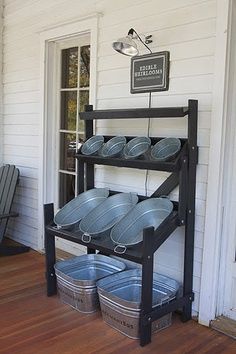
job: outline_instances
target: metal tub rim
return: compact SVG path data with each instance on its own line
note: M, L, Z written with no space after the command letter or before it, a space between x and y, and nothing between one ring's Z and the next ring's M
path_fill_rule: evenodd
M93 279L83 279L73 278L70 274L66 274L66 271L71 272L74 268L78 269L81 263L83 265L83 269L86 265L94 265L95 269L97 264L107 271L110 270L110 274L107 276L113 275L124 270L126 267L125 263L113 258L107 256L96 254L86 254L88 255L77 256L64 261L57 261L54 267L56 273L60 272L60 276L64 278L68 282L79 287L91 287L96 286L96 282L104 277Z

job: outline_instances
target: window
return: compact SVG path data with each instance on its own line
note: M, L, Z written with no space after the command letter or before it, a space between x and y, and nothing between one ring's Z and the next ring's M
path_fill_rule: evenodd
M71 45L71 42L60 44L60 74L59 97L60 104L59 107L59 126L58 137L59 147L58 152L59 156L58 173L59 201L59 207L61 207L77 195L77 162L75 158L76 151L84 140L84 122L79 119L79 112L84 110L84 105L89 103L90 62L90 52L89 37L78 38L77 45Z

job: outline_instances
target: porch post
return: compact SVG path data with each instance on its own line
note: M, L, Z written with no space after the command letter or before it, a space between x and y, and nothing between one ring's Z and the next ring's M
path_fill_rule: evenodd
M216 40L214 78L211 124L208 182L206 206L206 214L204 236L202 271L199 312L199 323L209 326L210 321L216 317L217 313L217 303L219 276L220 253L221 241L222 209L223 157L224 150L225 112L225 93L227 82L227 47L230 33L230 9L232 4L232 0L217 0Z

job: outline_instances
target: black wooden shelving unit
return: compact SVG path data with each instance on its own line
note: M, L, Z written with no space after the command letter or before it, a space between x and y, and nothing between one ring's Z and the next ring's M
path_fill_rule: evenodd
M187 139L181 139L181 150L177 157L170 162L159 162L148 159L127 160L120 158L104 158L97 156L84 156L79 151L76 155L79 164L78 187L78 194L94 187L94 165L97 164L151 170L167 171L171 173L168 178L164 181L150 197L158 197L162 195L168 195L179 184L179 201L174 203L174 210L155 231L152 227L143 230L143 242L128 249L121 257L133 261L142 265L142 284L140 330L140 343L142 347L151 341L151 323L166 314L181 309L183 322L191 319L192 303L194 299L194 294L192 289L193 267L194 239L195 204L196 166L198 158L197 137L197 123L198 101L189 99L187 107L115 110L93 110L93 106L86 106L86 111L80 114L80 118L85 120L85 134L87 139L93 135L93 121L97 119L163 118L186 117L188 128ZM152 306L153 261L154 253L178 226L185 226L184 276L183 283L183 292L182 296L155 309ZM58 230L53 223L54 213L53 204L44 205L45 231L46 271L47 285L47 296L56 295L56 278L54 270L55 258L55 236L64 239L86 246L88 253L95 253L96 250L105 255L117 255L114 251L114 245L110 238L105 238L92 239L88 245L81 240L82 233L63 230ZM151 138L153 144L162 138ZM139 196L141 200L147 197ZM112 136L106 136L106 140ZM133 137L127 137L128 141Z

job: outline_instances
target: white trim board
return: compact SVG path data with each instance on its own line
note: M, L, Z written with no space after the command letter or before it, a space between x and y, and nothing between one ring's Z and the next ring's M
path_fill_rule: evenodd
M102 14L91 14L91 16L79 19L75 22L59 24L58 27L51 28L40 33L40 108L40 148L39 177L38 175L39 185L38 203L39 217L38 250L44 250L43 209L43 204L53 202L52 195L46 188L48 181L51 177L46 175L46 157L50 152L47 143L46 135L47 133L47 119L49 119L48 104L47 100L49 85L52 85L56 83L50 82L50 76L51 74L48 69L48 57L53 54L55 47L53 43L58 40L73 38L73 37L88 33L90 34L90 42L91 46L90 57L90 104L93 104L96 108L96 94L97 72L97 46L98 24L99 18ZM50 147L53 148L53 141Z
M230 318L235 319L236 317L235 306L231 311L232 305L232 279L235 266L233 265L235 257L235 210L233 201L235 197L235 145L235 141L236 123L235 119L236 103L235 99L236 93L236 0L231 1L232 8L230 8L229 45L227 79L226 95L225 99L226 115L226 123L224 151L224 163L223 190L222 199L224 211L222 229L221 256L220 263L219 284L217 310L217 315L229 316Z
M210 147L209 158L209 166L208 183L206 207L205 236L204 241L201 285L199 315L199 323L209 326L210 321L216 317L217 313L217 304L219 273L219 267L221 252L221 235L223 207L222 198L224 143L225 145L225 125L226 121L225 114L225 96L227 84L227 72L229 29L230 9L232 0L217 0L217 7L216 42L213 97L212 108Z

